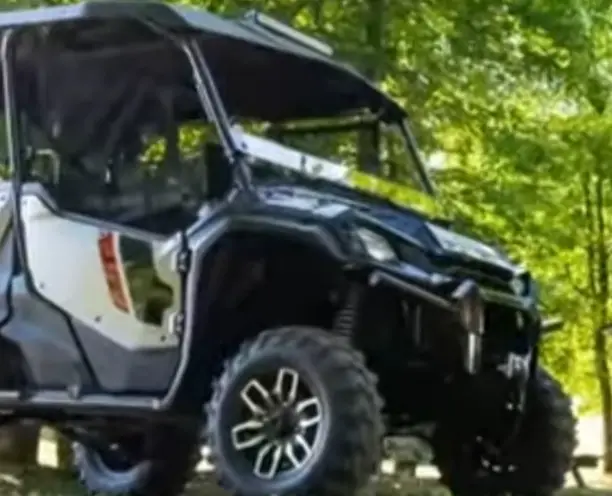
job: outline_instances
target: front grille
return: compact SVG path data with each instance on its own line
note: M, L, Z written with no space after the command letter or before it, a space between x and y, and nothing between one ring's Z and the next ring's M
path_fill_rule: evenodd
M460 278L470 278L484 288L514 294L513 290L509 282L501 278L489 275L477 270L469 269L462 267L445 267L445 273Z

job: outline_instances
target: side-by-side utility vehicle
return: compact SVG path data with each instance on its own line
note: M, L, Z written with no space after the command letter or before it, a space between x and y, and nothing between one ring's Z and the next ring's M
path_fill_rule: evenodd
M0 147L7 179L0 184L0 415L4 423L32 418L51 425L72 440L79 477L89 491L137 496L180 495L195 469L203 441L207 445L220 483L234 494L250 496L277 495L346 496L367 485L381 464L385 436L418 432L430 442L444 483L460 496L511 494L549 496L562 485L575 445L571 403L556 381L539 365L539 342L548 328L538 311L536 286L529 274L497 249L448 229L448 224L359 189L354 178L373 173L435 193L403 108L348 66L335 61L329 46L258 12L230 20L181 6L135 1L91 1L79 4L0 14L3 130L6 139Z

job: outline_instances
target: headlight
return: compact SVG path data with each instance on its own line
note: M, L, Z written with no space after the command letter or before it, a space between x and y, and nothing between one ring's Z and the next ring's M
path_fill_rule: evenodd
M362 243L369 256L380 262L385 262L395 260L397 259L397 255L388 241L382 236L366 228L358 228L355 232L357 236Z
M527 284L523 277L518 276L518 277L513 278L510 282L511 289L513 290L514 294L520 296L524 295L527 289Z

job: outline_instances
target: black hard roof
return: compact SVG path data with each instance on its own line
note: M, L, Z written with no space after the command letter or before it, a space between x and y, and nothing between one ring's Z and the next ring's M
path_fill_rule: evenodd
M318 67L335 83L327 85L338 91L337 98L330 97L330 114L342 114L344 105L348 113L361 105L375 111L384 110L392 114L402 115L403 111L395 102L373 85L350 66L340 63L332 58L281 37L272 35L253 22L244 18L231 19L218 16L205 10L152 1L90 0L75 4L5 12L0 14L0 30L11 28L63 23L76 24L94 21L123 21L127 20L144 21L175 33L200 33L238 47L249 45L268 54L267 67L275 67L275 56L278 61L275 73L289 64L296 72L302 60L306 79L310 75L314 76L313 67ZM318 117L326 111L313 109L313 115L304 117ZM295 73L294 78L303 77ZM327 99L321 98L321 104ZM313 94L312 101L317 101ZM346 88L340 89L343 84Z
M187 30L202 31L238 38L255 43L259 43L263 40L254 36L234 21L217 16L205 10L147 0L138 1L108 0L89 0L83 2L67 5L43 7L32 9L7 11L0 14L0 29L12 27L39 25L51 23L78 21L123 19L130 18L149 21L169 30L183 31Z

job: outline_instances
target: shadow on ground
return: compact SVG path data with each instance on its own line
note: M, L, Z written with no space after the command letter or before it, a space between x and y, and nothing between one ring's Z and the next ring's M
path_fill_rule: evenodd
M85 492L76 484L70 475L46 468L38 468L29 470L5 468L0 472L0 495L5 496L84 496ZM446 496L449 494L434 482L425 480L419 480L401 481L397 479L385 478L377 487L367 494L379 496ZM228 493L221 490L213 483L205 477L199 477L193 481L185 496L228 496ZM612 496L612 490L585 490L569 489L562 492L559 496Z

